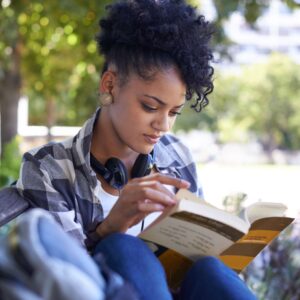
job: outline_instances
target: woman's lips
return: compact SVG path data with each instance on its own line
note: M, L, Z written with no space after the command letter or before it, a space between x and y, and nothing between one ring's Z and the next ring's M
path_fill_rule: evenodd
M151 135L147 135L145 134L144 136L147 142L151 144L155 144L159 141L160 137L161 136Z

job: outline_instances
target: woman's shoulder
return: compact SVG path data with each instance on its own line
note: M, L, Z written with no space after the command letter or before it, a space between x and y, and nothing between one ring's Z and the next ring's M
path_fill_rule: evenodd
M173 133L166 133L160 140L160 142L163 146L172 148L176 149L177 148L183 149L187 151L189 151L189 149L182 141L178 136Z
M159 149L160 147L161 152L165 153L165 155L171 156L172 159L178 161L176 162L181 162L182 165L187 165L193 162L193 159L190 151L188 147L183 143L179 137L174 134L170 133L168 133L163 136L160 140L160 142L158 145Z
M67 140L60 142L50 142L46 144L33 148L24 153L24 159L26 159L26 157L31 156L38 160L49 159L57 160L60 159L70 159L71 153L70 153L72 146L72 139L67 139Z
M50 173L54 173L61 172L68 173L72 170L69 168L74 169L72 150L72 139L70 139L60 142L50 142L46 144L32 149L24 153L23 158L23 166L27 165L28 167L33 166L41 170L44 170Z

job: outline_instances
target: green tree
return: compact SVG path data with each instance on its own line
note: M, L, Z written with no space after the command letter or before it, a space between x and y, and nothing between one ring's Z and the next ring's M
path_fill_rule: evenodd
M213 132L218 132L220 142L237 139L237 135L236 131L240 132L241 129L234 128L233 118L236 114L236 110L238 105L237 100L237 96L240 91L240 87L241 83L238 76L232 74L217 72L216 71L214 83L214 91L209 97L209 104L199 115L189 108L192 103L187 103L183 111L182 115L178 117L174 129L175 131L182 130L187 131L196 128ZM227 130L228 126L232 129Z
M64 0L58 1L42 0L0 0L0 33L1 37L0 46L0 83L1 145L5 144L14 137L17 131L17 105L21 94L28 95L30 100L30 122L37 124L45 123L49 127L55 124L79 125L87 118L97 104L97 82L102 64L102 59L97 53L94 37L98 30L98 20L105 12L105 6L114 0L91 1L77 0ZM227 42L224 36L223 23L234 10L238 9L243 12L249 22L253 22L267 5L265 1L255 1L233 0L227 1L215 0L217 12L215 41L217 51L225 53ZM207 121L209 126L213 126L212 118L207 115L203 115L200 120ZM188 0L195 5L201 5L201 0ZM297 6L296 2L289 0L285 1L292 7Z
M17 128L17 105L21 94L29 95L32 122L37 123L41 122L51 126L63 119L68 123L72 123L79 118L85 118L88 113L86 107L91 107L90 103L95 104L97 100L96 94L97 88L96 82L102 61L97 52L96 44L94 38L98 30L98 20L105 12L105 6L113 1L100 1L68 0L54 1L26 0L18 1L2 0L0 14L0 83L1 145L5 144L15 136ZM57 116L54 112L59 112Z
M6 144L4 148L3 155L3 156L0 160L0 188L4 186L6 186L12 183L18 178L20 166L21 164L21 159L22 157L19 148L19 137L15 137L11 142Z
M272 151L277 148L289 150L296 150L300 148L300 104L299 100L300 96L300 67L293 60L283 54L273 53L265 63L250 66L242 68L238 74L218 73L215 80L215 88L213 93L210 98L211 103L200 115L197 120L197 115L190 110L186 110L184 114L178 118L178 123L175 130L181 129L188 130L196 127L218 133L218 138L221 143L234 140L242 142L245 141L252 135L256 136L266 152L272 159Z
M275 148L290 149L299 149L300 145L300 130L299 126L300 120L300 92L299 88L300 84L300 72L299 65L286 56L274 52L266 63L249 67L244 70L241 77L241 88L238 94L238 100L239 106L234 119L238 127L239 123L248 124L246 129L256 134L267 153L271 153Z

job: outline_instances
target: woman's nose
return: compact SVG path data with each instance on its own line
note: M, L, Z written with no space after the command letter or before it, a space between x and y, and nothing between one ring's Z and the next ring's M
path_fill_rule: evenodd
M156 130L162 132L166 132L170 130L170 123L169 116L166 114L162 114L154 121L153 126Z

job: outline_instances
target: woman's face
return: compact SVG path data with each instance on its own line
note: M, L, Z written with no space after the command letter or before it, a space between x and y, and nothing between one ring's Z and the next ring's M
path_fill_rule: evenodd
M153 80L149 81L144 80L134 73L129 76L127 82L121 86L117 84L112 88L112 93L114 101L109 107L108 111L113 128L119 140L125 145L136 152L145 154L151 152L154 146L164 134L171 129L177 117L185 103L185 98L186 86L175 68L170 68L166 70L157 72Z

